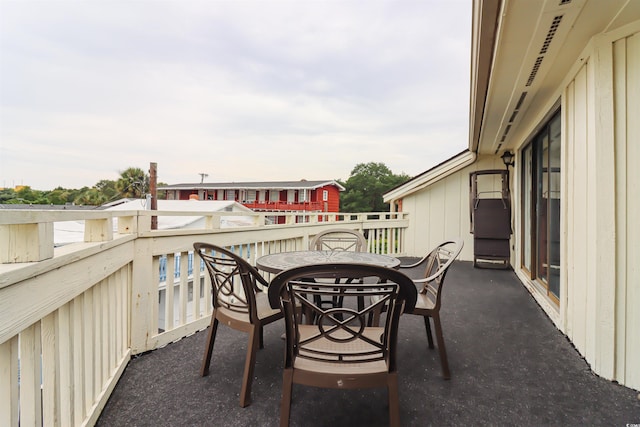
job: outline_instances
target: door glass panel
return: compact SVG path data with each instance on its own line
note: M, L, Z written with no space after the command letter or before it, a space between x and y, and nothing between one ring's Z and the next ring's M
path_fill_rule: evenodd
M531 254L531 235L532 227L531 216L532 212L531 208L532 202L532 147L528 146L523 152L522 161L522 180L523 184L522 193L522 236L523 240L522 261L522 266L524 267L530 272L532 271L531 264L532 255Z
M545 132L539 140L538 161L538 172L537 203L536 207L537 215L537 226L536 231L538 247L537 256L537 277L544 282L547 283L548 251L548 211L549 189L548 156L549 137Z
M560 114L556 114L542 129L538 135L522 150L522 198L521 202L522 240L522 267L528 270L532 279L534 279L545 288L548 296L557 303L560 295L560 270L561 266L560 247L561 170L561 121Z
M560 211L561 191L560 182L561 162L560 133L561 129L560 117L558 116L550 123L549 138L549 207L547 217L548 217L549 233L548 239L549 249L549 270L548 274L549 292L559 298L560 274Z

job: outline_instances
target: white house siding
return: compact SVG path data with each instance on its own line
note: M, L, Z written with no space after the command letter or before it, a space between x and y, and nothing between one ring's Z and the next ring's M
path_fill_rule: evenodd
M622 38L603 35L594 40L583 58L583 63L566 87L563 96L563 158L565 177L563 192L563 272L561 308L564 318L564 331L595 371L603 377L616 380L630 387L640 389L640 272L638 268L640 232L639 168L640 162L640 100L637 95L640 91L640 34L636 25L635 34Z
M616 217L616 298L616 378L633 388L640 389L640 214L640 45L640 30L633 35L616 41L613 46L614 104L616 113L615 117Z
M470 232L469 193L470 193L469 178L470 173L478 170L495 169L504 169L505 167L501 159L490 156L479 159L471 165L446 177L421 190L404 197L402 201L402 211L410 213L412 231L408 233L405 247L408 254L422 256L445 239L455 237L462 237L464 241L464 247L460 256L460 260L473 261L473 236ZM493 183L492 191L501 191L501 183L496 179Z
M518 240L512 240L512 263L518 274L556 325L568 336L596 373L632 388L640 390L640 250L640 99L640 21L626 27L597 37L585 50L561 89L547 92L556 98L561 94L562 124L562 262L560 307L555 306L526 279L524 272L519 269L519 230L520 202L518 168L511 178L514 233ZM461 236L465 243L461 260L473 260L473 236L469 230L469 173L478 170L505 168L498 156L481 156L475 163L416 192L403 197L401 210L412 213L412 221L421 217L420 222L411 223L412 231L407 233L406 249L408 254L423 254L446 237ZM521 120L531 122L528 127L533 132L545 112L535 111ZM553 99L539 101L549 106L555 104ZM529 139L522 138L520 150ZM496 180L494 190L499 190L501 185Z

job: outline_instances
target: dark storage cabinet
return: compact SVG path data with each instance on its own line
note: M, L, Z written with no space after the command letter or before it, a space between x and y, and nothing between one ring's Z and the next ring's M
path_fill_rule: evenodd
M474 236L474 266L488 268L510 268L510 237L512 233L511 226L511 205L509 187L509 175L507 170L485 170L470 173L470 208L471 232ZM501 190L495 190L498 180Z

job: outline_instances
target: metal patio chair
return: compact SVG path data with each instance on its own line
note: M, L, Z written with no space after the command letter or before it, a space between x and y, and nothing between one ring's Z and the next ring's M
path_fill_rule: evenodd
M345 251L366 252L367 246L367 241L363 234L358 231L354 230L339 228L334 228L323 231L314 236L309 244L310 250L327 251ZM333 296L328 299L324 299L321 295L316 295L317 303L329 307L340 307L342 303L339 296Z
M221 323L236 330L248 333L249 336L240 397L240 406L245 407L251 403L251 388L256 355L258 348L263 348L263 327L283 317L282 312L278 309L272 309L269 304L267 293L258 288L258 284L267 287L268 283L253 266L239 256L223 248L206 243L196 242L193 247L206 266L211 280L213 309L207 342L201 368L201 376L208 375L218 324Z
M398 426L400 422L398 392L396 349L399 318L403 311L413 309L418 294L412 280L397 270L376 266L360 264L324 264L299 267L280 273L273 279L269 288L269 299L272 306L279 306L285 315L286 342L280 426L289 425L293 384L326 388L349 389L386 387L388 391L390 425ZM342 298L344 304L337 308L324 308L316 303L316 296L336 296ZM383 304L386 308L383 327L368 326L368 317ZM317 321L313 324L303 324L297 314L302 308L313 312ZM358 301L363 295L369 304L357 309Z
M459 255L463 247L464 241L460 238L448 240L441 243L427 255L417 262L409 265L400 265L400 268L414 268L424 264L425 268L424 278L413 279L420 289L417 301L414 309L406 313L423 316L426 330L429 348L433 349L434 345L430 323L430 319L433 319L441 364L444 379L450 379L450 373L440 318L440 310L442 302L442 290L448 269Z
M322 231L313 237L310 243L310 250L321 250L334 251L338 250L347 251L366 252L367 248L367 241L363 234L355 230L338 228Z

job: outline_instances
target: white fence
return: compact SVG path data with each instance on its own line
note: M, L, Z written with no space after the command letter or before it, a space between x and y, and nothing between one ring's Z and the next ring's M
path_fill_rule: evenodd
M369 252L402 255L408 219L404 213L380 213L327 215L291 213L286 215L285 224L268 226L265 214L254 214L254 226L220 229L221 218L237 215L233 213L213 213L205 215L205 229L151 230L151 216L203 216L203 212L20 211L0 211L0 360L0 426L18 426L93 425L132 355L160 347L207 327L210 319L211 307L209 279L200 268L200 260L193 253L193 242L203 241L230 248L253 264L256 258L269 253L307 249L309 239L326 228L341 227L360 230L367 235ZM53 231L55 222L84 220L84 242L54 248ZM117 220L117 231L113 230L113 222Z

